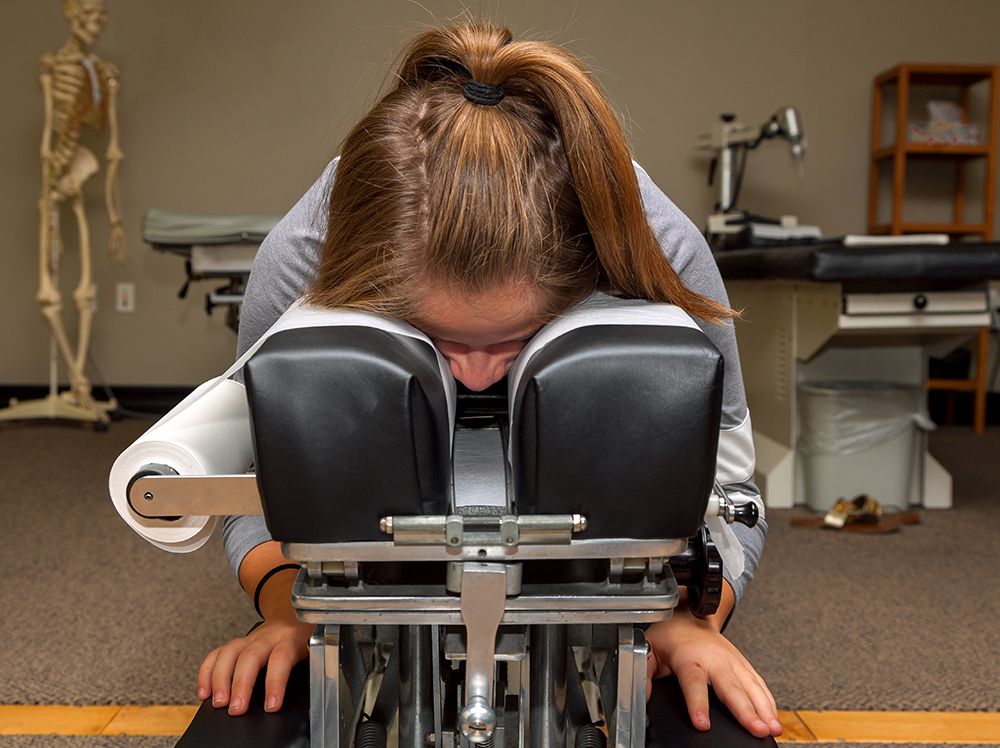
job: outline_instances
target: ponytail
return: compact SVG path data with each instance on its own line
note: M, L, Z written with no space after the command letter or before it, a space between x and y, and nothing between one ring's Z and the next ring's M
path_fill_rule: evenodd
M675 304L694 316L714 323L737 316L738 312L686 288L666 258L646 218L633 163L623 132L614 110L599 85L576 58L560 48L540 42L524 42L517 45L517 60L513 69L506 73L519 81L551 111L557 121L573 181L599 260L613 289L625 296Z
M552 317L599 287L629 297L676 304L693 316L718 323L737 313L684 287L662 251L645 216L635 172L621 126L600 86L573 55L553 45L535 41L514 42L508 28L480 22L433 29L420 35L402 56L393 87L346 137L331 196L326 246L309 300L327 306L347 306L406 317L413 312L413 297L430 284L442 282L469 293L526 281L542 291L542 316ZM471 82L488 97L466 96Z

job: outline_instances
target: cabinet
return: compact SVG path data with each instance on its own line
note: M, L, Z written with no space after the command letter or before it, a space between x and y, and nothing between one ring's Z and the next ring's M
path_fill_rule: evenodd
M998 127L1000 119L1000 67L979 65L902 64L875 77L873 88L869 193L868 198L868 230L870 234L945 233L955 240L972 235L987 240L993 239ZM981 126L979 143L972 145L911 143L908 116L914 89L921 86L950 89L967 122L971 102L970 89L977 84L988 86L985 123ZM904 217L908 163L919 159L945 160L954 163L954 179L950 222L908 222ZM976 342L974 369L969 379L930 379L927 388L952 392L972 392L974 397L974 430L978 435L985 431L989 327L979 331ZM971 162L983 160L985 167L981 193L983 204L978 220L967 221L967 172ZM879 205L882 165L888 163L891 181L890 219L886 222L880 219ZM895 90L895 114L891 129L894 137L889 144L883 145L884 125L884 106L887 96Z
M946 233L957 239L965 235L977 235L987 240L993 237L997 144L998 135L1000 70L997 66L976 65L903 64L877 75L873 87L870 174L868 202L868 230L870 234ZM983 81L989 88L986 119L980 131L980 145L920 144L910 142L908 114L915 87L951 88L956 93L955 100L967 118L971 102L970 87ZM920 159L933 159L953 162L955 175L952 193L952 221L943 223L929 222L907 222L904 217L908 163ZM985 160L985 172L982 190L982 210L978 220L966 222L967 171L971 161ZM891 178L890 221L880 220L880 166L887 161ZM884 103L893 89L895 93L895 112L892 124L893 142L883 146Z

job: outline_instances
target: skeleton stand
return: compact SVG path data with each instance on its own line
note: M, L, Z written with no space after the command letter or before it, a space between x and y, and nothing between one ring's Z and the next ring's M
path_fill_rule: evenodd
M43 55L40 83L43 92L45 117L41 149L42 189L39 201L39 286L37 299L51 332L49 396L39 400L20 402L12 399L8 408L0 409L0 421L45 418L60 418L106 424L118 402L95 402L85 372L93 322L96 291L92 278L90 235L84 204L83 187L99 169L98 157L80 143L80 127L86 123L97 130L110 129L107 152L106 199L110 225L109 252L114 260L121 262L125 250L117 179L118 165L123 156L118 146L116 103L118 70L88 52L107 16L103 0L76 0L65 5L73 36L55 55ZM56 277L61 250L60 211L63 202L68 202L78 228L81 274L73 296L79 319L76 349L72 348L61 316L62 298ZM69 373L70 389L59 394L57 382L57 353L61 355Z

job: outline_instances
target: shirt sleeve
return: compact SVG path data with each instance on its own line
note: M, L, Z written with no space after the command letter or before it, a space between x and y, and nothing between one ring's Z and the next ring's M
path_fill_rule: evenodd
M750 416L746 400L734 328L731 324L716 324L694 320L723 356L725 368L723 401L716 471L716 479L730 497L740 503L751 501L758 505L760 518L754 529L735 522L732 528L744 551L744 571L737 579L724 569L723 575L732 586L739 603L758 565L768 528L762 499L754 481L755 457ZM663 252L687 288L727 306L730 301L711 251L701 233L682 211L674 205L638 164L634 164L646 215Z

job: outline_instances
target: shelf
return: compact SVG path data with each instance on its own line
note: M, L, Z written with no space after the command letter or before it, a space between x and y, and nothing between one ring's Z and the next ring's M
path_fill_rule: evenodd
M1000 67L983 65L903 63L876 76L872 90L871 133L868 206L868 232L876 235L943 234L955 241L970 235L977 235L986 240L992 239L997 168L997 148L1000 137ZM911 131L910 108L913 89L923 86L954 87L954 100L966 115L970 107L970 89L983 83L988 91L988 103L982 136L986 142L981 145L941 145L906 143ZM949 161L955 173L950 199L951 223L920 223L903 221L909 159ZM929 389L973 392L975 401L974 429L976 434L984 433L989 329L986 325L978 334L975 375L965 380L930 380ZM973 169L972 159L982 159L984 175L981 224L965 223L967 203L967 173ZM887 175L891 184L891 223L878 223L881 181ZM889 129L882 126L891 122L894 144L880 145L882 137ZM885 100L894 101L895 111L890 119L882 116ZM890 85L895 87L894 97L887 96Z
M945 145L907 144L902 150L903 154L921 157L930 157L971 158L989 156L990 150L988 145ZM882 160L893 158L898 151L895 145L881 146L874 150L872 156L876 160Z
M902 234L917 233L934 233L954 235L977 234L987 234L987 226L979 224L931 223L904 223L899 227ZM890 224L877 224L870 227L869 232L874 235L889 235L893 232Z
M966 86L991 78L994 67L986 65L964 65L960 64L950 65L915 63L908 63L897 66L878 75L875 80L876 84L880 86L896 82L904 71L909 72L909 84L952 85Z

